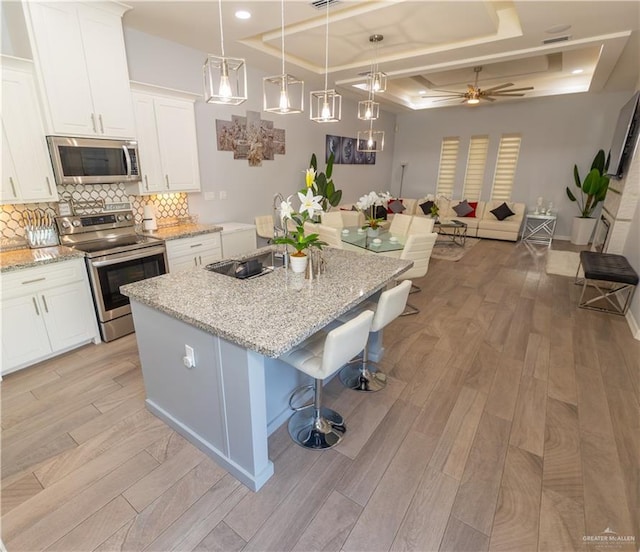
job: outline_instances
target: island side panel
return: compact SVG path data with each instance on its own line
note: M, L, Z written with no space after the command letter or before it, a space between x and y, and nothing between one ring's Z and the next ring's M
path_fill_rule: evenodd
M205 452L252 490L258 490L273 473L273 465L268 459L264 397L264 379L263 368L247 362L247 351L224 340L132 300L131 304L141 361L148 408L171 427ZM192 369L184 366L185 344L194 348L196 365Z
M221 338L217 338L220 344L220 363L222 370L222 383L226 421L229 456L233 461L251 473L258 488L273 474L273 464L268 457L268 444L265 378L265 357Z

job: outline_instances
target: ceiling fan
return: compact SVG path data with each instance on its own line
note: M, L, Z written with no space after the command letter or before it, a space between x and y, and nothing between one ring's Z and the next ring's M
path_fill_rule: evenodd
M442 92L446 94L434 95L423 95L422 98L443 98L435 101L448 101L459 98L463 98L461 103L466 103L472 105L477 104L482 100L486 100L492 102L497 98L506 97L521 97L525 95L522 91L533 90L533 87L511 88L515 84L511 83L506 83L486 89L481 89L478 85L479 74L482 70L482 66L475 66L473 69L475 73L475 79L474 84L467 84L467 92L461 92L446 90L433 90L436 92Z

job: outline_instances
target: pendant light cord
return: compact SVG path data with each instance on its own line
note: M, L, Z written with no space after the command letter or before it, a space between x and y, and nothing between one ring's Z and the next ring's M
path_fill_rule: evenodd
M221 55L224 59L225 54L224 49L224 36L223 32L222 11L222 0L219 0L218 5L219 3L219 21L220 27L221 49Z
M285 75L285 56L284 33L284 0L281 0L281 38L282 60L282 75Z
M329 45L329 0L326 0L326 22L325 45L325 80L324 85L325 95L328 87L328 67Z

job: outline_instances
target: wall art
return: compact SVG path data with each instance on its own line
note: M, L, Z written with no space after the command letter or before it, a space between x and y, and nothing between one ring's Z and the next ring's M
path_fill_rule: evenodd
M285 155L285 130L274 128L274 122L262 120L259 112L247 111L246 116L232 115L231 121L216 120L217 147L218 151L232 151L235 159L246 159L251 167L261 166L263 160L274 160L274 154Z
M353 164L374 165L376 160L376 152L366 152L358 151L357 146L357 139L348 137L343 137L332 135L326 135L326 143L325 162L327 162L332 152L334 155L334 164Z

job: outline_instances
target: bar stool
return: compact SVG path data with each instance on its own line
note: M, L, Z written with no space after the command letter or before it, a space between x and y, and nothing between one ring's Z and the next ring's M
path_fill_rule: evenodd
M374 363L368 360L368 343L363 352L362 360L358 359L341 369L339 376L345 386L356 391L373 392L383 389L386 385L387 375L377 370ZM386 291L381 294L377 304L368 302L361 307L375 309L375 313L372 322L370 332L378 332L402 314L405 308L412 283L409 279L391 289Z
M299 388L292 394L289 402L292 409L296 411L289 420L288 427L291 438L298 444L306 448L317 449L330 448L338 444L346 430L343 417L339 413L322 406L323 380L338 371L345 363L365 349L374 312L366 310L350 321L328 332L320 331L278 358L314 378L314 385ZM314 389L314 402L298 407L291 406L296 394L307 389Z

